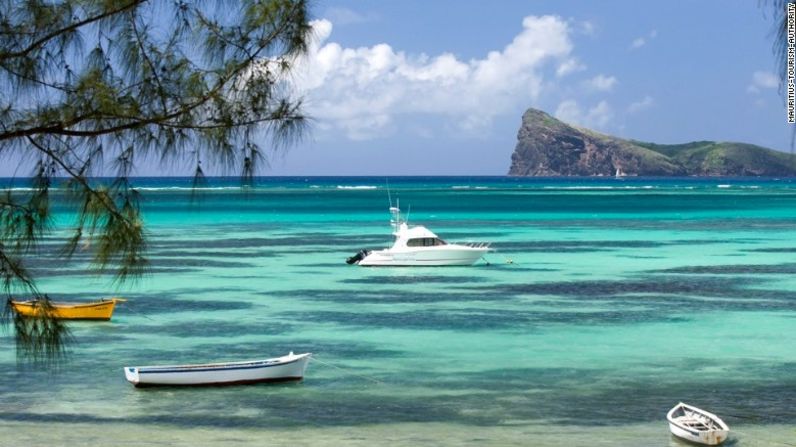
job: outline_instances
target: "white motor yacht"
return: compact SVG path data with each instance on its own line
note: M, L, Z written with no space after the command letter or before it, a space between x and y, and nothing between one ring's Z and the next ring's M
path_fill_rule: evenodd
M409 226L407 221L402 219L399 207L390 206L391 224L395 241L392 247L380 250L362 250L347 260L347 264L357 264L361 266L455 266L472 265L489 250L488 244L455 244L446 242L424 226Z

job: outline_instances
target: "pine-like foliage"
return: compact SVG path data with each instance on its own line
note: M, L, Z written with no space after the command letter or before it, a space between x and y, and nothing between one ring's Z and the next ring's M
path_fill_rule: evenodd
M68 257L79 245L92 247L94 266L100 271L114 270L119 279L137 276L146 270L145 233L139 210L139 194L128 180L138 162L155 159L160 163L190 163L199 181L203 176L201 161L235 171L248 180L263 162L262 142L274 149L301 136L306 122L299 103L283 85L296 57L305 52L310 31L307 2L303 0L164 1L122 0L0 0L0 164L22 159L27 166L36 165L31 189L25 192L3 191L0 195L0 276L6 295L20 294L46 300L26 268L26 260L35 253L38 240L50 230L52 189L57 186L66 190L78 219L63 253ZM35 323L20 321L6 309L5 323L14 322L18 351L48 358L61 351L66 330L53 320ZM113 177L108 183L91 180L95 175L107 175L110 166Z

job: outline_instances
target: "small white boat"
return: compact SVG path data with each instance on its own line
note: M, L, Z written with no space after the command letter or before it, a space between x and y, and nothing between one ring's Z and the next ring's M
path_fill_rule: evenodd
M459 244L447 243L425 227L420 225L410 227L407 221L402 219L399 207L390 207L392 232L395 239L393 247L380 250L363 250L346 260L347 264L356 264L362 266L457 266L472 265L486 253L490 250L488 244Z
M718 445L725 441L728 437L729 427L716 415L698 408L680 402L668 412L667 417L671 433L678 437L691 442L706 445Z
M291 351L288 355L276 358L260 360L220 363L181 365L144 366L140 367L124 367L126 379L137 387L156 386L189 386L246 384L298 380L303 378L307 365L311 357L311 353L295 354Z

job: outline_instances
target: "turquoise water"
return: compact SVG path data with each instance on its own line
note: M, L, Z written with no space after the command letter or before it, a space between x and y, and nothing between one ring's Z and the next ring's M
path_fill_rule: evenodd
M400 203L412 223L425 225L449 241L489 241L496 250L473 267L417 268L365 268L345 265L345 259L360 249L390 245L385 178L326 178L262 178L256 188L241 192L234 180L212 179L199 201L191 203L190 179L139 179L149 237L150 274L117 290L107 277L88 274L85 252L68 264L53 256L73 217L59 204L56 231L32 266L41 289L57 299L85 299L113 295L128 297L108 323L72 323L74 339L68 361L56 375L17 366L8 333L0 341L0 445L87 445L212 444L373 445L680 445L667 434L665 411L681 400L725 416L737 445L795 445L796 441L796 184L792 179L534 179L466 177L389 178L389 194ZM282 355L291 350L316 354L303 383L204 389L135 389L124 380L122 365L240 360ZM24 184L3 182L24 192Z

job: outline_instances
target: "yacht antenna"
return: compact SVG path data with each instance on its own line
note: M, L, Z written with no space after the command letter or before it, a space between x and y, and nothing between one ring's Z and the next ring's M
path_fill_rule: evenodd
M388 196L389 206L391 209L392 205L391 194L389 184L389 182L388 178L385 179L386 183Z
M391 226L393 229L393 234L397 237L400 227L401 223L400 210L400 199L396 199L396 207L391 206L389 210L391 215L390 222Z

